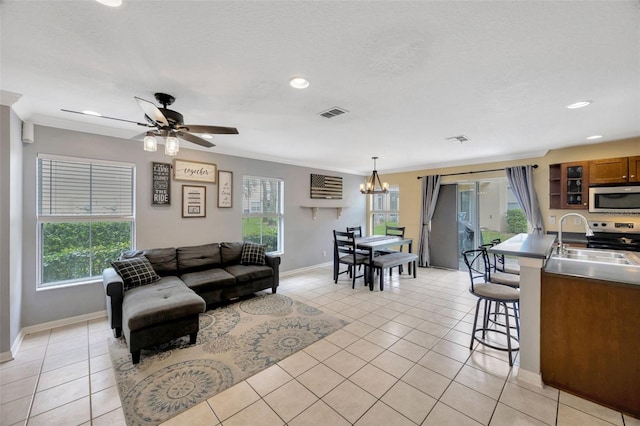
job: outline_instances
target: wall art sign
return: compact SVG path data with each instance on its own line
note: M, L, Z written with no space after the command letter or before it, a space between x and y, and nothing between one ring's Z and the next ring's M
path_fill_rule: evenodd
M170 183L171 171L171 164L168 163L152 162L152 205L170 205L170 191L171 187Z
M342 177L316 174L311 174L310 193L310 199L342 199Z
M185 218L206 217L206 186L200 186L182 185L182 217Z
M174 162L174 179L179 180L204 182L207 183L216 183L216 164L181 160L176 159Z
M232 208L233 179L233 173L230 171L226 171L220 170L218 173L218 208Z

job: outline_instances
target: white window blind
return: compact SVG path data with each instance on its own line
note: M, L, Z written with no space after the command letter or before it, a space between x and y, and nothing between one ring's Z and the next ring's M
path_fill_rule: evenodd
M107 164L98 162L40 157L38 161L39 188L38 199L38 216L76 216L80 215L97 216L133 216L133 197L134 167L129 165L115 164Z

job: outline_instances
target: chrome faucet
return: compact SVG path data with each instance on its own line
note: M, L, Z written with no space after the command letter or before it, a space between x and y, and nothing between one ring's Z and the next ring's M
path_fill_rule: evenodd
M587 219L583 215L576 213L567 213L561 217L559 223L558 238L558 242L557 253L560 254L565 252L566 248L562 241L562 225L565 218L569 216L575 216L579 217L583 220L585 227L585 236L594 236L593 232L589 225Z

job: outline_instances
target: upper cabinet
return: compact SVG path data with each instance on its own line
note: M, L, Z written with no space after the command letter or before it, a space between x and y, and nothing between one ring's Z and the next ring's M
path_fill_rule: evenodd
M633 182L640 182L637 171L640 165L640 156L634 156L632 157L624 157L596 160L589 161L589 180L591 185L611 184Z
M557 164L553 164L549 166L549 183L550 209L588 209L589 162L583 161L581 162L576 162Z

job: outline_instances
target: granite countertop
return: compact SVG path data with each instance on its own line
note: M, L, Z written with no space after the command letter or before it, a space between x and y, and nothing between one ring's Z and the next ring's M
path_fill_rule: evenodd
M550 256L555 240L555 236L550 235L526 234L522 233L515 236L489 249L489 252L511 256L541 259L545 259Z
M595 279L617 283L632 284L636 286L640 286L640 266L636 265L627 265L611 264L595 262L589 262L575 261L553 257L548 259L544 272L583 278Z

